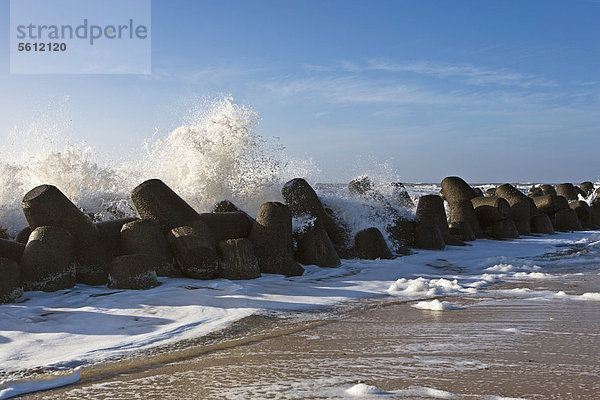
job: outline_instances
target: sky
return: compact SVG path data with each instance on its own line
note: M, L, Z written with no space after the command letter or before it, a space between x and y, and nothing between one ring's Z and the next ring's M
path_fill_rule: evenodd
M321 171L321 181L342 182L383 165L396 171L404 182L440 182L445 176L458 175L471 182L576 182L600 179L600 1L587 0L471 1L381 1L292 0L288 1L220 1L152 0L152 72L148 75L10 75L9 0L0 0L0 149L8 153L11 132L41 121L54 128L68 122L74 140L84 140L106 158L121 159L153 134L164 135L184 123L191 110L225 94L260 113L259 135L278 138L292 158L311 158Z

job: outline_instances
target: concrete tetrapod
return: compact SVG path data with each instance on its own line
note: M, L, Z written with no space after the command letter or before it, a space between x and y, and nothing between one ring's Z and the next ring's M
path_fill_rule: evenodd
M201 213L198 219L202 221L208 225L212 233L213 238L215 242L215 246L219 243L224 240L240 238L247 238L249 235L253 225L253 220L244 212L237 211L237 212Z
M234 280L253 279L261 276L260 269L258 262L254 254L254 248L249 239L243 238L223 240L218 244L219 266L219 270L216 277L220 278Z
M470 186L460 177L447 177L442 180L441 185L442 188L443 198L451 204L451 203L463 200L470 200L478 196L477 192Z
M600 198L595 198L592 202L590 209L592 225L596 226L600 226Z
M546 214L539 214L531 217L531 227L532 233L551 234L555 233L550 217Z
M313 188L303 178L296 178L287 182L282 189L282 195L290 212L293 217L301 217L306 216L315 218L314 226L325 230L335 247L337 251L344 252L347 245L342 230L327 213Z
M578 231L583 230L580 222L576 212L569 208L567 209L563 209L559 211L554 214L554 226L557 231L567 232L568 231Z
M254 252L259 264L261 273L282 274L288 276L294 276L303 275L304 269L293 259L292 220L290 210L286 205L279 202L267 202L261 206L252 227L249 238L254 247Z
M169 187L165 183L158 179L151 179L142 183L132 190L131 196L134 204L139 214L142 219L154 219L158 221L164 232L168 232L172 229L184 225L188 222L199 218L199 214L186 202Z
M499 221L506 219L508 217L510 210L510 205L505 199L497 197L478 197L471 200L477 217L480 223L484 227L488 227Z
M419 225L428 226L437 225L442 236L443 240L446 245L461 246L465 246L465 243L451 234L449 228L443 200L439 195L424 195L419 198L416 214L416 220L417 228ZM419 229L420 241L423 237L424 231L427 228L423 228ZM436 237L435 233L431 233L434 235L426 235L429 237ZM416 247L422 247L417 245L415 240Z
M565 197L566 199L570 201L574 200L578 200L578 191L577 191L572 183L564 183L557 185L556 189L557 195Z
M25 244L18 242L10 240L0 239L0 257L11 259L19 263L25 248Z
M53 226L40 226L33 230L26 245L21 262L21 276L25 290L39 290L50 292L73 287L76 282L76 270L73 262L74 256L74 241L72 235L65 229Z
M583 229L590 229L592 225L591 212L590 206L584 201L578 200L569 202L570 208L575 211L581 224Z
M20 243L25 244L27 243L29 236L31 233L31 228L28 226L22 229L21 229L17 235L15 240Z
M94 223L94 224L98 230L108 258L110 260L122 254L121 243L121 236L120 232L123 225L132 221L137 220L137 218L131 217L106 221Z
M543 184L540 186L542 190L544 195L557 195L557 193L555 187L551 185L547 184Z
M23 294L23 290L20 278L20 268L17 262L11 259L3 257L0 257L0 303L7 303L12 302L19 298Z
M532 209L529 198L518 189L509 184L504 184L495 189L497 197L503 198L508 201L510 208L508 217L514 221L514 222L520 235L531 235L531 226L530 221L532 214Z
M455 202L449 203L450 209L450 228L457 228L465 224L469 224L471 232L478 238L486 238L475 212L471 200L461 200ZM464 232L468 232L468 228L461 227L460 229Z
M519 238L519 234L515 224L513 220L509 219L505 219L495 222L492 226L492 237L497 240L510 239L515 239Z
M550 194L533 198L537 209L541 213L551 216L560 210L569 208L568 201L563 196L559 196Z
M24 197L22 203L23 211L32 230L42 226L55 226L65 229L71 233L74 243L75 258L77 282L93 285L104 285L107 281L109 265L108 258L99 231L87 217L57 188L51 185L41 185L28 192Z
M167 236L167 240L174 257L176 264L185 276L196 279L213 279L216 275L218 271L218 261L216 248L213 236L209 226L201 220L196 220L184 225L171 229Z
M360 259L392 259L393 255L386 242L380 230L374 227L372 227L360 231L355 235L353 251L356 256Z
M152 261L152 266L158 276L181 276L181 271L173 265L173 257L159 223L155 220L149 219L144 220L135 220L124 224L120 231L121 246L123 255L132 254L145 254L151 257Z
M322 267L336 267L340 265L341 261L327 233L324 229L314 228L299 234L297 240L297 258L300 263L306 265L316 265Z
M157 279L157 275L153 268L151 256L144 254L130 254L121 256L112 259L108 283L108 288L121 289L133 289L138 290L149 289L160 285Z
M585 197L586 197L590 195L594 192L594 184L590 181L586 181L579 184L579 188L585 193Z
M528 192L528 196L533 197L543 196L544 194L544 192L541 187L536 186L532 186L529 190Z

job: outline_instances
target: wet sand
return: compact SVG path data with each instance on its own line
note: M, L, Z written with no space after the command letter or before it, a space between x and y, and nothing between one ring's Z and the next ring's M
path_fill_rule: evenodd
M407 303L396 303L389 299L370 300L367 306L347 312L315 314L312 321L299 322L262 336L251 332L225 345L197 349L198 356L106 376L85 379L76 385L26 396L30 399L195 399L221 398L257 399L270 398L350 398L345 390L360 381L391 393L385 398L444 398L450 394L414 388L432 388L458 394L458 398L494 398L498 396L538 399L597 399L600 392L600 301L529 300L507 295L501 290L518 286L577 294L600 291L600 277L594 273L568 278L515 284L503 283L477 295L445 298L464 309L445 311L416 310Z

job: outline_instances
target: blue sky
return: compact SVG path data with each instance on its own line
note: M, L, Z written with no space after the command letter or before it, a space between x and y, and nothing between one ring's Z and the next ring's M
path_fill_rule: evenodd
M180 125L200 98L231 94L238 103L252 106L262 117L258 132L265 137L277 136L293 158L312 158L321 169L323 181L344 181L369 169L373 159L390 164L406 182L439 182L444 176L457 174L471 181L577 181L600 178L599 158L600 130L600 2L579 0L561 1L310 1L152 1L152 75L9 75L9 1L0 0L0 14L4 20L0 27L0 134L5 141L15 125L24 126L47 115L71 120L74 140L85 140L106 157L121 158L158 129L160 135Z

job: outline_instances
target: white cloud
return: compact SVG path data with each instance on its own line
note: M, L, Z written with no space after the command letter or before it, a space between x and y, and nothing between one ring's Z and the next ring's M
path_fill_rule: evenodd
M456 64L442 63L436 63L428 61L418 61L401 63L380 59L373 59L363 64L359 64L346 61L340 61L335 66L305 65L305 69L315 72L342 72L353 73L368 72L411 73L422 75L432 76L443 79L448 78L457 78L464 83L474 85L492 85L513 86L525 88L536 87L554 87L558 86L556 82L533 74L526 74L510 70L505 68L499 69L480 67L467 63Z
M192 69L184 69L176 67L161 67L153 68L151 75L143 76L140 78L150 80L169 80L182 81L191 84L199 84L208 82L212 83L236 77L244 76L265 71L265 68L246 68L231 66L208 66L204 68Z
M292 79L291 77L279 78L258 86L284 98L292 99L302 96L304 102L323 102L341 105L362 104L369 104L386 105L464 107L468 109L476 106L479 111L486 110L501 110L505 112L511 109L517 111L523 109L554 107L555 103L572 99L573 95L561 93L510 88L475 90L458 86L452 90L431 89L409 82L404 82L397 79L374 79L360 75L353 74L342 76L322 76Z
M268 90L284 97L292 97L300 95L310 96L318 100L339 104L344 103L380 103L433 105L438 104L446 104L455 102L455 98L450 94L433 93L421 88L395 82L374 80L353 76L347 77L326 77L297 79L293 80L287 79L278 79L264 85Z
M336 67L328 66L318 65L307 63L306 63L301 66L307 71L316 72L332 72L337 70L337 68Z
M517 87L486 87L458 85L450 85L452 90L436 87L425 87L397 77L375 78L369 75L352 73L320 74L307 78L286 77L274 79L256 86L257 91L268 91L283 100L299 104L312 104L321 108L328 104L333 106L333 113L339 106L374 106L364 110L363 115L379 119L399 120L406 124L421 120L422 125L408 131L428 131L431 124L438 124L437 135L458 130L469 131L474 126L487 127L480 133L499 137L514 134L554 135L558 132L572 131L583 137L595 133L600 122L597 110L600 98L590 96L580 99L580 91ZM395 132L399 132L401 127L395 126Z

